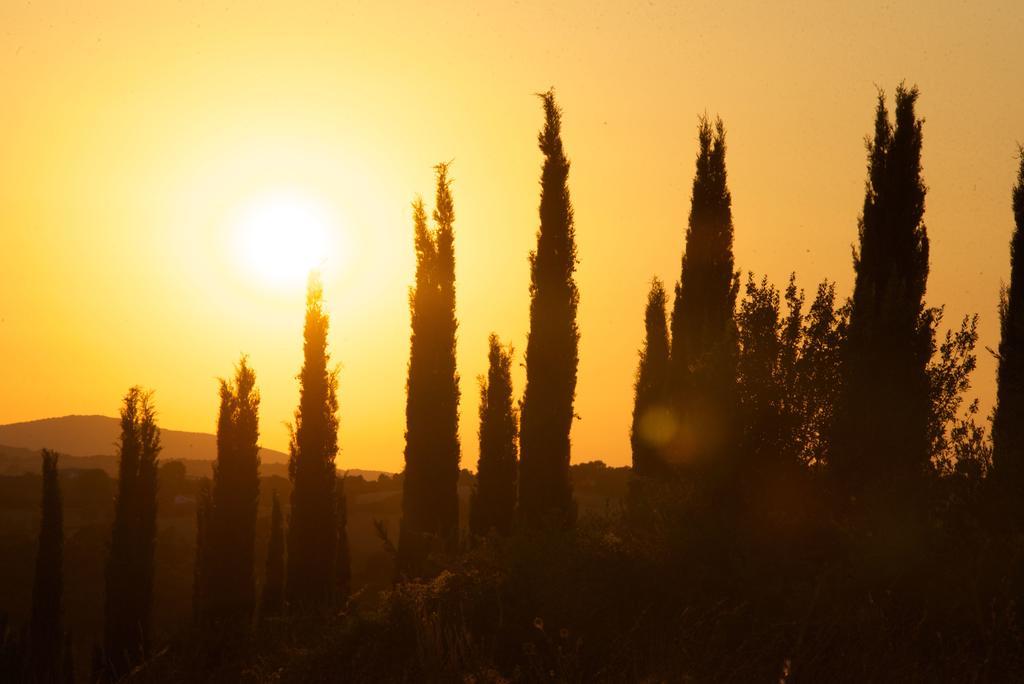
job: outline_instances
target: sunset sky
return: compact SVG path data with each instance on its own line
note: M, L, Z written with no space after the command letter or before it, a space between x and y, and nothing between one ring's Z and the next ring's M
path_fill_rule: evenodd
M581 346L572 460L628 464L632 389L648 282L655 274L671 284L678 278L700 113L720 114L727 124L737 266L783 283L790 270L810 292L823 277L835 279L844 298L852 282L851 256L865 177L864 136L871 131L877 84L891 93L901 78L920 86L931 259L928 303L947 305L946 326L978 311L982 333L974 391L987 413L994 391L994 362L984 348L998 345L996 310L1000 281L1007 279L1017 141L1024 141L1024 9L1019 0L1000 2L532 2L501 3L484 12L477 3L289 2L4 2L0 13L0 424L73 413L114 415L128 385L153 387L162 423L167 428L214 432L218 377L227 375L241 352L249 353L262 393L262 444L283 451L298 395L305 263L321 266L331 323L330 353L341 366L341 467L401 470L409 335L408 292L414 268L410 203L418 192L432 205L434 163L453 159L463 466L476 468L477 376L485 370L489 331L514 344L520 362L528 328L528 253L535 243L541 156L535 141L543 116L535 93L554 86L562 108L578 243ZM264 240L283 221L296 224L284 241Z

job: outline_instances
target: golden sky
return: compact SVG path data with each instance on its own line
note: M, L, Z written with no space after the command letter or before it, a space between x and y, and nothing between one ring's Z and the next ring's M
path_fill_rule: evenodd
M408 348L408 292L414 269L410 203L417 192L432 200L434 163L453 159L463 464L476 467L477 377L486 367L487 335L492 329L522 352L528 327L528 255L537 229L540 103L532 94L554 85L562 107L578 238L581 346L573 459L626 464L633 381L647 286L653 274L674 283L683 245L699 113L720 113L727 124L738 266L782 282L792 269L809 291L823 276L837 280L845 297L852 281L851 253L865 177L864 135L871 130L876 83L891 92L902 78L921 87L928 227L932 242L929 304L946 303L948 324L974 310L981 315L981 347L997 345L996 305L1000 281L1007 277L1016 141L1024 141L1024 7L1019 0L980 2L570 2L460 3L156 1L0 2L0 423L73 413L114 414L125 389L135 382L154 388L164 427L213 432L217 405L216 378L228 374L241 351L249 354L262 391L262 443L283 450L297 395L304 299L301 282L277 283L245 263L237 218L289 196L314 209L328 234L321 263L332 326L329 347L341 366L341 466L400 470L404 440L404 390ZM974 386L987 411L994 389L994 362L982 348Z

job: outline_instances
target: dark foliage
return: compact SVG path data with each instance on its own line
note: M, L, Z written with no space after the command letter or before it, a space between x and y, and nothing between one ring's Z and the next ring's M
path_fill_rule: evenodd
M41 518L32 595L32 610L29 634L30 670L33 680L39 682L60 682L63 663L61 656L64 636L62 629L63 563L64 534L63 529L63 506L58 479L58 454L45 449L42 452L42 495Z
M1009 285L1004 287L1000 301L1001 337L998 352L997 396L992 425L994 475L1007 490L1020 501L1020 493L1024 491L1024 262L1024 173L1024 148L1022 148L1019 172L1012 196L1012 205L1015 221L1015 227L1010 246L1011 271ZM1024 510L1016 510L1012 514L1019 524Z
M722 471L735 448L735 371L737 344L733 316L739 285L732 252L733 232L730 195L727 184L725 160L726 149L724 124L719 118L714 124L706 117L701 119L698 131L699 144L680 280L676 286L671 321L671 359L668 387L677 426L667 455L673 463L689 469Z
M260 617L266 618L279 616L283 612L284 604L285 561L283 517L277 492L274 490L271 516L270 535L267 549L266 572L262 595Z
M337 371L328 369L327 337L329 321L323 307L322 287L318 275L312 274L309 282L304 333L304 362L299 376L300 402L295 417L290 448L289 474L293 485L288 535L286 599L291 609L302 612L322 611L331 604L335 588L336 504L335 487L336 479L335 458L338 450Z
M121 412L121 433L119 445L119 477L111 542L106 572L105 633L104 655L109 673L115 677L125 673L148 655L152 612L158 455L160 451L160 441L151 394L133 386L125 396Z
M573 213L567 181L570 165L564 151L561 136L561 111L556 103L553 90L540 95L544 105L545 123L538 139L544 161L541 178L540 225L537 235L537 249L530 254L531 278L530 328L526 350L526 381L521 407L519 516L527 525L535 525L552 520L563 522L572 521L576 514L569 474L571 444L570 440L578 367L579 332L576 320L579 295L573 276L577 263Z
M859 247L853 256L856 276L843 355L842 393L839 399L831 463L839 488L853 496L865 494L905 503L927 472L930 457L929 428L930 387L927 366L933 352L935 312L925 308L924 299L928 269L929 242L923 219L926 189L921 176L922 121L914 115L918 90L897 87L895 121L891 123L883 94L878 96L874 137L868 144L868 179L859 230ZM895 488L903 490L902 494L882 494Z
M433 218L436 228L432 233L427 226L426 213L421 200L414 202L414 238L417 260L415 285L410 292L411 335L407 387L405 463L402 518L399 549L402 572L413 575L419 573L423 555L432 545L453 550L458 540L458 511L457 488L460 454L458 431L459 378L456 369L455 347L457 326L455 307L454 209L447 163L436 166L437 185Z
M336 505L336 539L334 568L335 572L335 600L339 606L344 606L351 593L351 561L347 527L347 499L344 489L344 481L340 480L336 486L337 496Z
M220 381L220 404L217 437L217 459L214 464L210 507L203 541L207 548L202 607L202 619L209 624L228 629L246 628L249 624L255 608L254 562L255 528L259 495L258 416L260 398L255 386L255 375L244 356L236 368L234 381Z
M630 435L632 454L632 466L635 474L642 477L663 476L667 467L664 451L672 437L673 427L672 414L668 403L667 388L670 358L670 347L668 326L666 314L667 298L663 284L656 277L652 282L645 311L645 338L636 375L634 405Z
M479 457L477 467L477 483L470 500L470 530L474 535L483 536L494 530L503 536L511 532L514 521L517 486L518 427L516 407L514 403L511 373L513 349L503 347L497 336L493 334L489 337L488 376L480 378L479 439Z

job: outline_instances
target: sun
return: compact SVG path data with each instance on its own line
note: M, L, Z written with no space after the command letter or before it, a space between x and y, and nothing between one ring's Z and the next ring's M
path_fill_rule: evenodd
M332 253L336 246L337 222L328 203L313 196L295 191L275 191L252 199L241 206L232 221L232 249L241 267L260 284L277 289L291 289L303 287L311 270L322 270L338 257Z

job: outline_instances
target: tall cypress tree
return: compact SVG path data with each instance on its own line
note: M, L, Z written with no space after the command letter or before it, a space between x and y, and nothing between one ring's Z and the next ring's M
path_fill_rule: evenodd
M328 369L327 339L329 319L323 308L322 287L318 275L312 274L309 282L304 333L304 362L298 378L300 383L300 401L295 417L290 446L289 472L293 485L288 533L287 576L286 594L290 607L302 611L318 610L329 605L333 594L336 534L335 488L336 478L335 459L337 451L337 373Z
M525 523L535 525L549 518L573 521L576 511L570 476L571 431L577 377L579 333L576 320L579 295L573 276L577 263L573 212L567 183L570 164L564 152L561 136L561 111L556 103L553 90L541 95L545 116L544 126L537 139L544 158L541 180L540 219L536 250L530 253L531 279L530 329L526 349L526 383L522 400L520 434L521 440L519 511Z
M119 444L119 476L111 543L106 573L105 624L105 652L110 675L120 676L147 656L153 593L153 556L155 547L157 474L160 437L151 395L138 387L131 387L125 397L121 411L121 434Z
M457 326L455 311L454 209L447 164L438 164L437 169L436 207L432 215L437 229L433 233L427 228L426 213L421 200L414 202L414 241L417 259L415 286L410 293L411 332L407 387L405 468L403 491L403 516L399 543L400 563L404 572L414 574L431 537L439 539L449 548L453 547L458 533L458 505L457 488L460 454L458 435L459 378L456 369L455 347Z
M258 417L260 397L255 385L255 375L243 355L236 369L234 381L220 381L220 410L217 439L217 457L213 469L212 501L209 524L209 543L211 559L207 581L206 617L212 622L238 626L247 625L253 613L255 598L254 573L256 519L259 495Z
M634 405L630 434L633 473L642 476L656 476L665 474L664 448L669 437L670 418L667 411L666 395L670 358L670 344L666 314L667 298L663 283L654 277L649 293L645 313L645 338L636 375Z
M698 129L698 150L680 279L676 286L671 322L671 359L669 375L669 391L676 419L676 433L668 456L673 462L688 465L708 465L721 461L731 450L735 433L735 368L737 352L734 313L739 284L738 273L734 271L731 195L727 187L725 129L720 118L713 124L706 117L701 119Z
M471 496L470 509L470 529L474 535L485 535L492 529L503 535L508 535L513 527L516 498L518 438L517 414L513 399L511 372L512 350L504 348L496 335L492 334L489 339L489 366L487 376L480 379L479 438L479 456L477 468L477 484Z
M344 478L337 486L336 517L336 529L335 586L335 601L337 606L344 607L351 593L351 564L350 551L347 532L347 500L344 490Z
M863 210L859 227L859 248L854 255L855 281L848 328L842 356L842 386L832 456L834 473L842 487L851 494L879 484L894 485L917 480L929 465L929 385L927 365L934 347L932 313L923 306L928 272L929 243L923 219L926 191L921 175L922 122L914 114L919 91L899 85L896 92L895 123L891 123L882 92L877 99L874 139L868 143L868 175Z
M60 680L62 638L63 552L63 507L58 478L58 454L45 449L42 452L42 494L41 517L32 596L32 609L29 635L30 669L35 682L56 682Z
M260 618L279 616L283 612L284 595L285 558L283 521L278 494L274 491L272 501L272 508L269 540L267 549L266 572L261 602Z
M1015 223L1010 249L1011 268L1009 285L1003 288L1000 301L1001 338L998 351L998 371L997 400L993 418L993 473L1007 489L1013 499L1020 500L1024 487L1024 262L1024 168L1024 148L1022 148L1017 181L1012 193L1012 205Z

